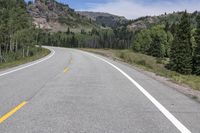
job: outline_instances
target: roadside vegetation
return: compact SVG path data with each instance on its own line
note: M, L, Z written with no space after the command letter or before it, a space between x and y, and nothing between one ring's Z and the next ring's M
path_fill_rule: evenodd
M23 64L33 61L34 61L43 57L48 56L46 55L50 54L50 50L43 48L34 48L33 52L32 50L33 54L32 56L22 58L16 59L14 57L7 61L8 62L0 63L0 70L3 69L1 70L17 66ZM11 56L10 54L9 57Z
M182 17L179 23L174 23L170 25L169 23L165 23L167 24L162 26L155 26L149 29L139 31L135 36L134 39L132 47L135 52L137 52L153 56L159 58L161 59L159 60L164 60L169 57L169 62L164 66L170 70L175 71L182 74L188 75L192 74L196 75L200 75L199 70L199 58L200 48L199 50L200 45L199 40L200 32L200 16L198 15L196 19L197 26L193 28L191 27L191 23L189 14L185 11L185 13L183 13Z
M26 9L26 3L22 0L1 0L0 3L0 69L14 66L34 60L42 57L48 54L50 50L46 50L42 48L41 49L41 44L38 37L39 30L34 28L31 18L27 12ZM36 47L37 44L40 47Z

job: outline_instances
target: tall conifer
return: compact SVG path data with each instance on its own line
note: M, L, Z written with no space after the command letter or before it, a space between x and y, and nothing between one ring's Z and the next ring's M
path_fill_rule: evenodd
M180 23L177 28L177 32L176 32L174 41L172 45L170 59L170 65L171 69L183 74L190 74L192 71L192 54L191 37L191 25L190 18L187 12L185 11L181 19Z
M198 15L196 19L197 25L196 35L195 38L197 45L196 49L195 47L194 58L194 73L198 75L200 75L200 15Z

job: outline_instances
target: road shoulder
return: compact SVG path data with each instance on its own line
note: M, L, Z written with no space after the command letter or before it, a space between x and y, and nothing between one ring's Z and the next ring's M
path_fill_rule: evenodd
M100 55L106 57L110 59L112 59L112 60L125 65L142 73L149 77L154 79L165 85L166 85L171 88L183 94L196 101L200 103L200 91L192 89L192 88L184 84L179 84L175 82L168 78L161 76L158 75L154 73L143 69L138 67L133 64L130 64L126 62L121 59L116 57L114 54L110 53L108 53L100 51L100 52L87 49L81 49L81 50L92 53Z

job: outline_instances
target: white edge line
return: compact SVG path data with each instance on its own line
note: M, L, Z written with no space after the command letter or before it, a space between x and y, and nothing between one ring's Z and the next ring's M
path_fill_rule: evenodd
M10 74L14 72L19 71L26 68L33 66L42 62L49 59L54 56L55 52L53 49L49 49L51 52L51 54L46 57L43 58L38 60L39 61L32 61L34 62L28 65L26 65L22 67L12 70L9 71L4 73L0 74L0 77Z
M171 121L172 124L182 133L190 133L192 132L188 129L177 119L160 103L148 92L140 85L127 74L119 68L113 64L102 58L90 53L86 52L83 52L94 57L101 60L102 61L110 65L117 70L133 83L150 101L155 105L160 112L162 112L163 115L170 121Z

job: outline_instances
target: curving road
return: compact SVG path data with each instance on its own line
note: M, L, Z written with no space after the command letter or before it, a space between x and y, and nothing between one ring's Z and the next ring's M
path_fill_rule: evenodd
M49 56L37 61L4 71L0 71L0 133L148 133L178 133L180 132L187 133L191 132L196 133L200 133L200 104L169 87L131 68L127 66L103 57L73 49L47 47L53 51Z

